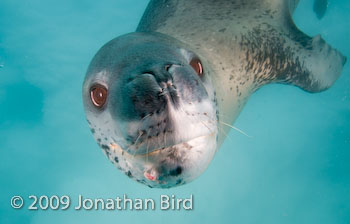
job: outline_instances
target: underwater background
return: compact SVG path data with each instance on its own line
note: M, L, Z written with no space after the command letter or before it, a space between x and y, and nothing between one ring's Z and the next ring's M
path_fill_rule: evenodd
M93 56L103 44L115 37L135 30L149 0L106 0L102 1L42 0L21 1L17 0L0 0L0 223L156 223L319 223L350 223L350 62L345 65L342 75L332 88L322 93L309 94L295 87L283 85L268 85L257 91L250 99L234 125L251 135L251 139L233 129L206 172L193 182L180 187L168 189L151 189L130 179L111 164L96 143L88 127L82 105L81 89L86 69ZM130 198L152 198L157 202L161 194L174 195L185 198L192 194L194 198L194 210L164 211L159 209L147 211L77 211L72 208L64 211L31 211L27 209L29 195L68 195L74 199L80 195L93 198L99 197L106 198L126 195ZM320 33L325 40L350 58L350 0L329 0L329 7L323 19L319 20L312 10L312 0L302 0L294 15L294 21L301 30L312 36ZM21 195L26 203L24 208L17 210L10 207L10 198L15 195Z

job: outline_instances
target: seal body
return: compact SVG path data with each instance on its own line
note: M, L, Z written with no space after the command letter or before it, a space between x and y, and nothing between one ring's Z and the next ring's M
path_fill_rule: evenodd
M228 131L227 124L232 124L239 114L250 95L263 85L270 83L279 83L295 85L309 92L318 92L329 88L339 76L346 59L341 54L326 43L320 36L310 37L299 31L292 21L291 16L299 1L288 0L151 0L141 20L136 32L119 37L111 41L101 48L92 61L88 69L83 87L83 101L90 127L98 143L112 162L129 176L151 187L171 187L187 183L199 176L207 167Z

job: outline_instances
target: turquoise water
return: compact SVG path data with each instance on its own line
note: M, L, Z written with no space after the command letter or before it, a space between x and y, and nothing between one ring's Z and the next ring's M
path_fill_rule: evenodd
M116 36L134 31L148 1L140 0L73 1L69 0L53 1L38 1L0 0L0 190L0 223L169 223L350 223L350 74L349 63L345 66L342 76L331 89L319 94L309 94L291 86L273 85L264 87L252 96L235 125L249 134L251 139L233 130L206 172L194 182L181 187L166 190L149 188L135 182L119 171L107 160L95 142L86 122L81 100L81 87L86 69L92 57L103 44ZM106 198L126 195L131 198L152 198L157 202L161 194L174 195L184 198L194 195L194 210L166 211L158 209L151 211L77 211L72 208L65 210L28 211L29 204L28 195L68 195L75 201L79 194L93 198ZM321 34L331 45L337 48L346 56L350 56L349 36L350 1L331 0L328 10L323 20L318 20L312 11L312 0L303 0L294 15L296 24L309 35ZM10 207L10 200L13 195L21 195L25 200L24 208L17 210Z

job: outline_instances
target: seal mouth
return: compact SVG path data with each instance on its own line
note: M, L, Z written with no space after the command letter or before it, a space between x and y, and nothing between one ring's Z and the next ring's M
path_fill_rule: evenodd
M152 150L150 152L142 153L133 152L129 150L125 150L115 143L112 143L110 144L112 148L118 148L128 154L133 156L134 157L139 157L150 156L154 154L156 154L162 151L164 151L168 149L180 147L185 145L185 143L187 148L189 144L190 145L194 145L194 142L196 142L204 138L215 136L215 132L211 132L208 134L202 135L191 139L189 140L182 141L178 143L170 145L165 146L167 147L162 147L154 149L150 149Z
M150 152L142 154L138 154L141 156L147 156L158 153L159 152L167 149L174 148L181 146L185 144L187 144L191 145L191 143L201 139L204 138L206 138L215 135L214 131L213 133L212 131L211 133L190 139L190 140L180 142L166 147L155 149Z

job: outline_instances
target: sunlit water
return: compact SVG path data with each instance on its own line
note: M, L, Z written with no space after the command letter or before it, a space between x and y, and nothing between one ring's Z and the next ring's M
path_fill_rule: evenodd
M98 147L87 126L81 100L81 86L87 66L95 52L106 42L119 35L134 31L148 1L140 0L73 1L69 0L53 1L39 1L0 0L0 223L190 223L350 223L350 79L349 62L345 67L342 76L331 89L319 94L309 94L291 86L277 85L266 86L252 96L235 125L253 137L251 139L233 130L206 172L194 182L181 187L165 190L148 188L131 180L109 162ZM175 195L180 198L194 194L194 209L190 211L163 211L159 209L152 211L77 211L70 209L63 211L28 211L28 200L23 209L17 210L10 207L10 198L15 195L26 197L32 195L68 195L75 199L80 193L86 197L113 197L125 194L132 198L152 198L157 201L161 194ZM322 20L318 20L312 11L312 0L303 0L299 6L294 17L297 25L309 35L321 34L333 46L337 48L346 56L350 57L350 1L331 0L327 13Z

